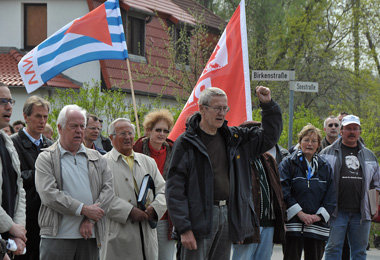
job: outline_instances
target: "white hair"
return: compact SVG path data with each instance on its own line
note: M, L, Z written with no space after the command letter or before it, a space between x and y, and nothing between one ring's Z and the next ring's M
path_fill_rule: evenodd
M70 111L77 111L81 113L84 119L84 123L86 127L86 110L82 108L77 105L67 105L63 107L58 116L57 121L57 128L59 124L63 129L65 127L67 120L67 113Z
M330 119L336 119L337 120L339 125L341 124L338 118L339 117L334 116L331 116L327 117L324 121L324 128L328 127L327 126L327 121Z
M198 105L209 105L209 101L210 102L212 97L217 96L223 96L227 98L227 96L225 92L221 89L214 87L209 87L211 88L207 88L201 92L198 102Z
M111 123L108 128L108 131L109 135L114 135L115 133L115 127L116 123L121 122L126 122L131 126L133 130L133 134L135 134L135 126L129 119L125 118L118 118L111 122Z

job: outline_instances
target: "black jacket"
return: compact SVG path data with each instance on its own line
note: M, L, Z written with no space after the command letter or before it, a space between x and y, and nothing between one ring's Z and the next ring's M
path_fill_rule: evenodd
M167 178L166 191L166 196L169 215L179 235L189 230L193 231L196 239L209 237L212 229L213 187L213 173L211 163L205 146L196 132L199 127L201 115L197 113L189 119L186 131L177 140L174 145ZM228 210L229 220L229 230L231 242L243 241L246 237L254 235L254 226L258 224L254 211L252 196L252 186L249 159L268 150L276 144L282 131L282 121L280 107L272 101L262 105L262 128L252 128L228 127L226 121L219 130L225 140L228 160L230 185Z
M13 134L11 137L18 154L20 162L21 173L23 180L23 186L25 190L26 194L26 205L27 219L33 219L37 220L39 208L41 203L40 199L35 187L35 162L39 154L39 152L36 145L32 143L28 137L21 128L18 133ZM49 146L53 143L52 141L43 136L43 143L42 148L45 148Z
M284 199L287 209L287 216L286 231L288 235L301 236L323 240L327 240L329 236L329 226L328 221L336 206L335 188L333 182L333 176L332 169L329 163L319 155L317 157L318 168L308 182L306 176L307 168L305 158L297 155L298 149L294 153L284 159L279 166L280 176ZM311 225L307 226L296 215L301 208L304 213L311 214L316 214L322 216L322 220Z

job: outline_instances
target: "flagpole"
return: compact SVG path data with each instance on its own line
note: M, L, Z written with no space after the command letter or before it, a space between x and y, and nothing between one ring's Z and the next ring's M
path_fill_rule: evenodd
M133 83L132 79L130 65L128 57L126 60L128 71L129 78L130 84L131 89L132 99L134 110L136 121L137 130L138 138L140 138L140 130L138 117L136 103L135 99Z

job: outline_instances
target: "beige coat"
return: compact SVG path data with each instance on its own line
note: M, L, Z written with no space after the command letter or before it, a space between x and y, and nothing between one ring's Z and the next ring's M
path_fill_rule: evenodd
M105 157L111 170L113 177L115 196L107 213L106 238L105 244L101 249L101 259L142 259L142 246L139 227L139 223L132 223L128 217L132 208L137 206L137 201L134 189L134 179L129 167L117 150L114 147ZM156 196L151 204L158 215L159 220L166 211L165 190L165 182L158 169L154 160L147 156L139 153L135 153L133 171L138 187L140 187L143 177L149 173L154 181ZM157 234L156 229L152 229L146 220L142 224L144 244L146 259L151 260L158 258L158 251Z
M62 215L75 215L76 211L82 202L73 198L61 190L63 186L61 172L61 162L58 141L51 146L44 149L39 155L36 161L35 183L37 191L41 199L41 205L38 218L39 224L41 229L39 234L49 236L56 236L59 228ZM99 152L91 149L85 148L88 162L88 172L90 183L90 188L94 203L99 203L99 206L106 212L114 196L112 184L112 175L108 167L105 159L101 156ZM97 242L97 246L101 248L105 232L105 217L95 224L95 235Z
M21 177L20 164L17 152L15 148L11 139L0 129L0 134L4 139L5 145L8 151L11 158L13 167L17 174L17 197L15 202L15 206L14 215L13 219L8 215L1 206L2 204L2 186L3 182L2 175L3 168L1 158L0 159L0 233L8 232L14 223L24 225L25 227L25 221L26 217L25 212L26 207L25 196L25 192L23 188L23 182Z

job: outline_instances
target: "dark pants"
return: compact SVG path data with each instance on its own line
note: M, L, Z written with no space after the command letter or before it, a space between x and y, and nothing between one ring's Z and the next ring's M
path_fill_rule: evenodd
M288 236L287 234L284 252L284 260L296 260L301 259L302 251L304 251L305 260L318 260L322 259L324 253L325 241L311 238L300 237L294 236Z
M26 254L24 255L19 255L14 257L14 259L19 260L32 260L39 259L40 236L39 233L40 233L40 229L38 224L38 220L35 218L27 218L26 221L26 228L27 232L26 235L27 239L26 246Z
M59 239L41 238L40 249L40 260L98 260L99 256L96 239L87 239L89 240L81 239Z
M185 248L181 245L181 260L207 260L205 259L214 260L230 260L231 246L231 241L229 237L228 224L228 206L213 206L213 214L212 233L210 237L211 238L199 239L196 240L197 244L197 250L189 250Z

